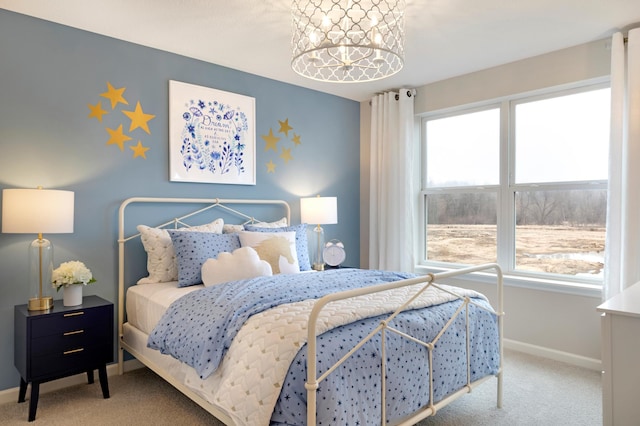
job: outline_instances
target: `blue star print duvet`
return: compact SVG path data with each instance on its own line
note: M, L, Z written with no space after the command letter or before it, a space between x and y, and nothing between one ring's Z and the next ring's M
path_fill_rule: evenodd
M171 355L193 367L203 379L217 370L234 337L248 318L278 305L314 299L330 293L408 278L413 275L377 271L338 270L321 273L286 275L238 281L193 292L174 302L149 338L149 346ZM380 339L379 334L325 380L318 390L318 424L380 424ZM387 419L397 419L428 403L429 397L428 359L426 348L388 332L387 337ZM459 316L437 344L434 353L434 398L436 402L464 385L467 381L465 329L464 316ZM306 346L303 346L294 359L281 385L281 391L271 417L271 425L302 425L306 423ZM495 316L471 305L471 381L498 372L499 356ZM337 360L380 322L380 317L362 319L327 331L318 338L318 363L320 373ZM427 308L405 311L392 321L391 325L424 341L432 340L456 310L462 301L452 301ZM483 300L477 300L481 304L489 305Z

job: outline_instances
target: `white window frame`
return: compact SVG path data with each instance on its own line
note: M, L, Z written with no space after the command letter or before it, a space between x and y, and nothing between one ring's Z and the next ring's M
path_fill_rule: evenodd
M600 279L548 274L515 270L515 207L511 201L517 191L530 190L562 190L607 189L607 180L583 182L557 182L533 184L515 184L515 177L515 128L514 121L516 104L524 103L610 87L609 78L601 78L504 97L497 99L435 111L420 116L421 176L421 188L418 206L419 233L417 258L419 262L415 269L419 272L435 272L463 267L463 265L426 260L426 196L430 194L464 192L495 192L497 197L497 262L504 270L506 283L514 286L590 296L601 295L602 283ZM426 121L476 112L494 108L500 109L500 164L499 185L470 186L447 188L427 188L426 157ZM484 281L483 276L477 276L478 280Z

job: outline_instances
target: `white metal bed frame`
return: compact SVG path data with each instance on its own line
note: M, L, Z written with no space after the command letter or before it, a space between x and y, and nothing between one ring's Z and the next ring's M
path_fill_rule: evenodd
M438 410L474 388L494 376L490 375L473 382L470 381L469 321L468 308L470 304L482 309L487 310L467 297L462 297L438 285L435 281L469 274L493 270L496 274L497 296L497 310L500 362L498 372L494 375L497 379L497 407L502 408L503 368L503 280L501 268L496 264L488 264L388 283L366 288L346 291L327 295L317 301L309 317L308 331L307 381L304 386L307 390L307 425L316 425L316 392L320 383L325 379L358 349L380 332L381 334L382 367L381 382L381 417L384 423L386 406L385 399L386 392L385 369L385 334L389 332L397 334L427 348L429 360L430 394L429 404L396 424L401 425L411 425L427 417L435 415ZM321 311L330 303L369 294L423 283L423 287L399 308L384 319L370 333L335 364L319 375L316 363L316 324ZM134 203L164 203L199 204L207 206L157 226L163 228L172 225L184 224L183 220L215 208L220 208L241 218L246 222L257 222L255 218L230 207L228 205L270 205L283 207L290 225L290 207L285 201L275 200L169 198L134 197L123 201L119 209L118 223L119 227L118 237L119 255L118 320L119 343L118 366L119 375L124 373L124 349L137 359L166 380L188 397L225 424L234 425L233 420L225 413L197 394L166 372L153 361L130 345L124 339L123 327L125 319L125 244L130 241L139 237L140 233L125 237L125 208ZM459 315L465 313L467 356L467 383L462 388L434 404L433 399L433 384L432 357L435 344ZM460 298L463 302L449 321L431 342L425 342L408 335L388 324L430 286Z

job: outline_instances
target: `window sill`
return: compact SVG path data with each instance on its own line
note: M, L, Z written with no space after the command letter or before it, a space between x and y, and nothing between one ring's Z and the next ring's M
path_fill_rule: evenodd
M551 279L546 279L523 276L505 274L503 280L505 287L512 287L529 289L533 290L554 292L579 296L598 298L602 298L602 289L601 285L597 284L584 283ZM495 284L495 275L490 273L475 273L463 279L479 283L490 284ZM415 266L415 273L422 274L432 273L435 274L441 272L449 271L455 268L448 268L420 265Z

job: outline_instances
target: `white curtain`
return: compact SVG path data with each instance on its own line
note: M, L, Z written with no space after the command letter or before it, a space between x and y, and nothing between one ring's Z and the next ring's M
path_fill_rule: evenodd
M372 100L370 162L370 191L369 268L411 272L415 266L414 245L414 208L416 196L414 188L415 175L414 164L417 157L414 136L414 91L402 89L398 92L390 92L374 96Z
M612 106L611 111L611 130L608 197L604 285L603 299L608 299L640 280L640 27L629 31L626 46L622 33L615 33L612 39L611 87Z

